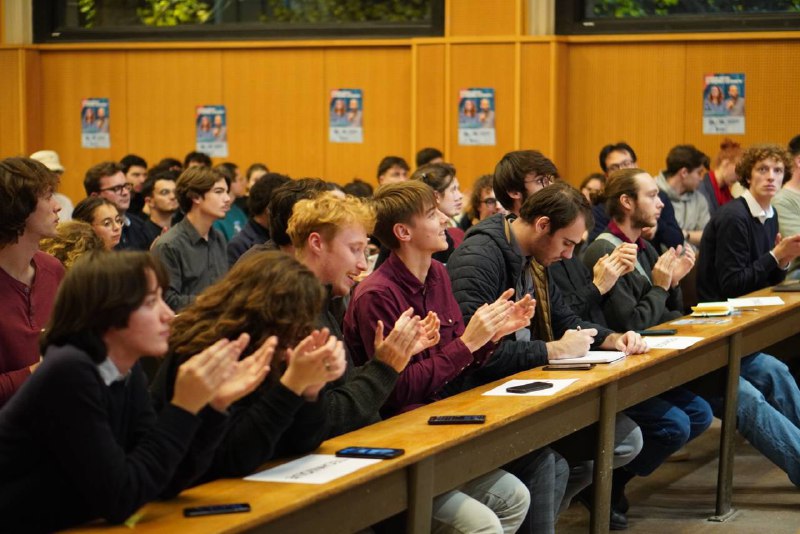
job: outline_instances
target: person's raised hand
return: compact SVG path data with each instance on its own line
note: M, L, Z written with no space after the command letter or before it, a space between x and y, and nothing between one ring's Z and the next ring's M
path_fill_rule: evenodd
M473 353L495 337L502 324L508 317L510 310L513 305L508 299L513 295L514 290L510 288L503 293L496 301L490 304L485 304L479 307L475 312L461 337L461 339L467 347Z
M379 320L376 327L374 342L374 358L386 364L399 373L406 367L410 358L414 353L412 352L418 340L423 334L420 317L413 314L413 308L408 308L398 319L389 335L384 339L383 333L384 327L383 323Z
M220 385L210 403L215 410L223 412L234 402L254 391L263 381L270 370L270 364L277 345L277 336L269 336L262 345L246 358L239 360L233 364L234 369L230 377Z
M515 332L520 329L528 326L535 313L536 301L528 293L523 298L513 304L509 310L506 321L502 323L492 340L494 342L498 342L506 336Z

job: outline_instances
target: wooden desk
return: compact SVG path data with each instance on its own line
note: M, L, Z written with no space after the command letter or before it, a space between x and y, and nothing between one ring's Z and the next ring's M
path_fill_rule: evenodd
M591 526L592 532L607 532L608 525L615 414L620 410L726 365L732 370L727 381L725 416L722 429L717 514L721 516L730 511L735 413L740 358L800 332L800 294L783 293L785 306L763 307L757 312L744 312L724 326L678 326L679 334L706 338L683 352L656 350L586 372L546 372L539 369L520 373L513 378L580 378L577 383L551 397L483 397L482 393L508 380L501 380L325 442L317 452L330 454L343 447L355 445L405 448L406 454L396 459L384 461L324 485L262 483L239 480L220 480L185 491L174 501L145 505L135 529L140 532L172 532L191 528L193 532L311 532L324 528L326 532L352 532L408 509L408 532L426 532L430 529L431 498L590 424L600 423L595 468L595 505ZM187 519L182 516L183 507L249 501L252 513ZM486 425L430 427L426 422L430 415L487 413ZM81 530L130 532L129 528L95 525ZM752 295L770 295L771 291L765 290Z

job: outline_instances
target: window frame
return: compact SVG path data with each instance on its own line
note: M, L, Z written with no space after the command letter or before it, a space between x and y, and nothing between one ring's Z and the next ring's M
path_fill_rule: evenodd
M34 44L45 44L93 42L122 42L228 41L310 39L387 38L432 37L444 35L445 17L444 0L431 0L431 22L407 23L390 22L346 23L259 23L191 24L167 27L125 26L106 28L69 28L57 25L59 20L65 20L63 3L50 0L33 0L33 30Z

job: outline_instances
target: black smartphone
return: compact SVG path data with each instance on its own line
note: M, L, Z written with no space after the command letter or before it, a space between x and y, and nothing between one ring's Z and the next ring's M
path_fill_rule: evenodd
M428 421L428 425L440 425L463 424L484 424L486 419L486 415L450 415L448 416L431 416Z
M513 386L506 388L506 391L510 393L522 394L546 389L553 387L552 383L537 381L528 383L516 386Z
M650 330L640 330L635 332L643 336L662 336L675 335L678 331L675 329L654 329Z
M184 508L183 513L185 517L197 517L211 515L239 513L250 512L252 507L247 503L236 503L234 504L226 504Z
M356 447L348 447L335 452L335 456L340 457L378 459L389 459L397 457L404 454L404 449L388 448Z
M572 370L590 370L594 368L596 364L590 363L569 363L565 364L555 364L544 366L542 370L549 371Z

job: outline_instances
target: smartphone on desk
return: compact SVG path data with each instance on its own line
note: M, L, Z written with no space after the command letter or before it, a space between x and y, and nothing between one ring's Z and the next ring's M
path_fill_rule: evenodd
M448 415L446 416L431 416L428 421L428 425L439 425L462 424L484 424L486 419L486 415Z
M184 508L183 513L185 517L198 517L212 515L250 512L251 510L249 503L236 503L234 504L230 504L212 505L196 507L190 507Z
M336 452L335 455L338 457L374 459L389 459L397 457L404 454L404 449L388 448L356 447L347 447Z
M510 393L521 394L552 388L554 384L546 382L536 381L525 384L509 387L505 390Z
M594 368L596 364L590 363L568 363L566 364L554 364L548 365L543 367L543 370L548 371L573 370L590 370Z
M666 336L675 335L678 331L675 329L650 329L646 330L639 330L635 332L643 336Z

